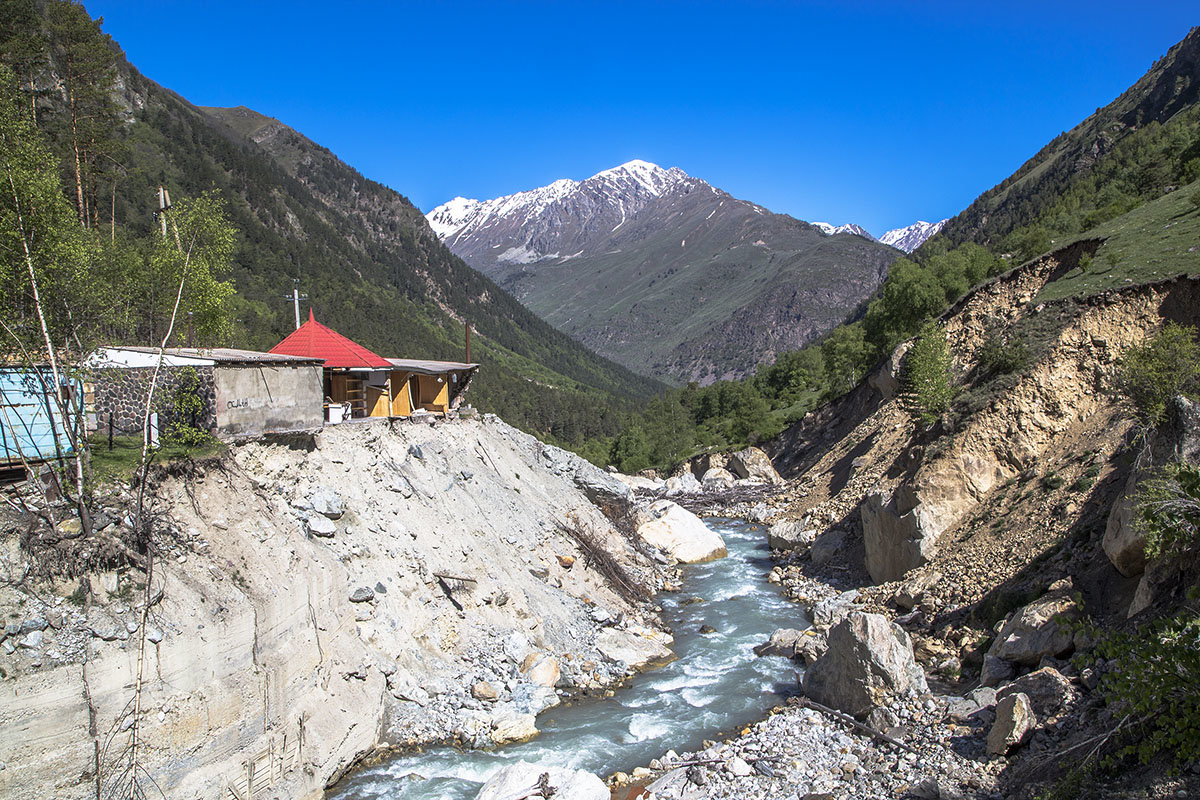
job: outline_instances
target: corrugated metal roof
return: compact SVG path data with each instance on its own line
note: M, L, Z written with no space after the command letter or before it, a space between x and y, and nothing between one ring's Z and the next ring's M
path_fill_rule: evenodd
M386 360L394 367L401 370L423 374L439 374L449 372L459 372L477 369L479 364L471 363L389 358Z
M374 369L386 369L392 366L387 360L331 329L317 322L311 308L309 320L271 349L271 353L292 355L323 359L325 368Z
M177 347L163 349L164 354L170 356L211 360L217 363L297 364L312 363L319 363L322 359L311 357L282 353L254 351L231 348L198 348ZM153 347L135 346L118 346L107 349L125 351L150 355L157 355L158 349Z

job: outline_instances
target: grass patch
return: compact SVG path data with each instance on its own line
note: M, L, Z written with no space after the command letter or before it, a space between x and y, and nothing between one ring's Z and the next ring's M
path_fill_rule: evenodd
M1054 471L1044 476L1042 480L1042 485L1048 490L1056 490L1062 487L1066 483L1065 478L1056 474Z
M91 463L94 480L98 484L110 483L129 484L141 460L142 438L136 435L114 436L112 449L110 451L107 435L97 434L89 438L91 450ZM176 444L165 444L157 448L152 455L152 463L165 463L176 460L205 458L224 452L226 445L214 439L196 447L188 447Z
M1183 273L1200 276L1200 208L1190 199L1200 188L1199 180L1136 208L1119 217L1099 225L1080 235L1077 239L1104 238L1105 242L1095 254L1087 271L1076 269L1044 287L1034 302L1046 302L1074 296L1084 297L1113 289L1158 281Z

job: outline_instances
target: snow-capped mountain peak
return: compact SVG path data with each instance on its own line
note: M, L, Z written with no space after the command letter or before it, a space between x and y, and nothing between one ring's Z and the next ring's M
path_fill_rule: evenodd
M940 231L948 220L944 219L935 223L931 223L920 220L908 226L891 230L886 233L878 240L882 243L899 249L906 253L911 253Z
M444 238L461 227L481 204L479 200L465 198L458 196L436 208L427 215L428 222L439 238Z
M812 222L811 224L819 228L828 235L832 235L844 233L848 233L866 238L872 241L876 241L875 237L859 225L853 223L849 223L837 226L827 222Z
M552 220L563 215L570 217L581 202L594 214L603 214L605 209L617 216L614 224L619 225L648 204L678 188L704 184L676 167L665 169L653 163L636 159L615 167L604 170L582 181L559 179L545 186L484 201L456 197L432 210L426 216L435 234L450 245L474 237L486 229L492 235L496 226L523 228L530 232L543 227L551 231L561 224ZM520 263L558 256L558 252L548 253L533 240L539 237L531 234L523 245L506 260L520 259Z
M602 171L593 176L589 181L601 181L615 184L621 188L627 188L630 183L637 185L654 196L660 196L665 189L687 175L677 168L668 170L650 162L635 159L618 166Z

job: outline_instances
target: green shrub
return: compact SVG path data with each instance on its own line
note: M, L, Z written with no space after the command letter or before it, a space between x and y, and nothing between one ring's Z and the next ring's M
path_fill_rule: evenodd
M204 409L203 402L199 395L200 385L199 375L193 367L182 367L179 372L179 380L170 399L170 428L165 432L164 439L167 444L189 448L198 448L208 445L212 440L212 435L199 427L198 420Z
M1171 398L1178 394L1193 394L1200 386L1200 346L1197 342L1195 328L1168 322L1160 332L1143 345L1130 348L1119 360L1116 387L1141 423L1155 427L1165 421L1167 405Z
M1024 339L1019 336L1006 336L998 332L993 332L986 337L979 351L978 360L980 368L985 374L993 375L1006 374L1023 370L1029 362L1029 349Z
M1168 555L1178 555L1200 546L1200 466L1179 462L1175 462L1159 469L1153 475L1142 482L1135 499L1135 524L1145 537L1147 558L1153 558Z
M1169 754L1178 766L1200 759L1200 616L1190 610L1173 617L1144 626L1132 633L1117 633L1101 642L1097 649L1098 656L1117 662L1105 673L1101 688L1106 700L1127 722L1129 735L1120 754L1136 756L1145 764L1156 756Z
M1085 492L1091 489L1095 482L1095 477L1085 475L1080 477L1071 485L1071 490L1078 493Z
M951 373L951 362L946 338L942 328L937 322L929 321L923 327L905 357L901 378L902 386L901 399L904 406L918 423L931 424L940 414L949 409L956 392Z

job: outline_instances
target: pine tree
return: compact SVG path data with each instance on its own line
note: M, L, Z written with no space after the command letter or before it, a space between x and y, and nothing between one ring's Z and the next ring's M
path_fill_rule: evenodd
M905 357L902 378L902 403L915 420L923 424L929 424L936 420L940 414L947 410L956 392L953 383L949 350L943 327L931 319L922 328Z

